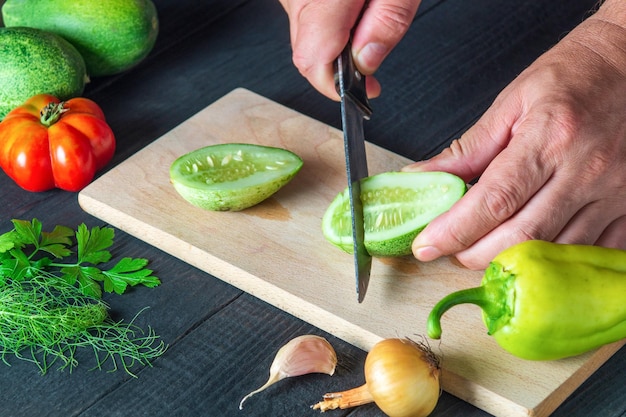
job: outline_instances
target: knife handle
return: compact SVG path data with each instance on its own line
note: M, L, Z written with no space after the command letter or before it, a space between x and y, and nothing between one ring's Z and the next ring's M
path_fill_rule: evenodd
M335 74L334 78L336 90L341 97L342 93L350 97L351 100L356 103L363 114L364 118L369 120L372 113L372 109L369 102L366 91L365 76L357 69L352 56L351 49L351 42L349 41L335 62Z

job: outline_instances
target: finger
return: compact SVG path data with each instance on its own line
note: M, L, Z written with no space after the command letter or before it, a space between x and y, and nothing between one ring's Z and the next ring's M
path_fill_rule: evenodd
M381 86L377 79L373 76L372 77L371 75L366 77L366 89L368 98L375 98L381 95Z
M538 239L561 243L588 244L596 244L600 241L613 245L617 244L616 238L608 232L612 230L622 230L617 227L611 226L616 218L624 215L625 209L621 197L605 198L599 186L593 182L581 182L575 170L583 164L574 162L571 167L552 175L546 183L524 206L520 211L465 250L455 254L458 260L471 269L485 268L493 257L506 248L525 240ZM605 233L605 240L600 239Z
M578 232L582 233L584 227L590 227L596 230L603 230L610 221L597 214L595 204L586 204L588 196L583 192L571 192L576 189L574 182L575 176L562 175L557 177L553 176L532 197L523 208L501 224L490 231L467 248L456 253L456 258L464 265L471 269L484 269L495 256L503 250L523 241L537 239L551 241L569 227ZM589 233L584 243L593 243L600 234L594 235ZM582 235L577 236L582 239Z
M507 147L512 134L512 127L519 114L520 102L513 97L509 98L505 89L479 120L458 139L453 141L450 146L436 156L428 160L416 162L404 167L402 171L410 172L427 171L442 171L451 173L458 176L468 182L480 176L494 159Z
M558 210L562 214L558 216L546 216L546 213L554 213L554 206L547 200L544 204L529 208L465 250L458 252L455 256L463 265L471 269L484 269L495 256L503 250L520 242L531 239L538 239L569 244L593 244L601 246L626 249L626 216L622 216L612 221L612 210L606 211L606 205L600 202L591 203L585 206L575 214L562 231L553 239L554 232L568 215L571 210ZM553 201L552 204L559 204L559 201ZM537 218L543 221L537 222Z
M624 209L623 204L607 200L591 202L577 212L565 227L554 239L555 242L560 243L591 244L595 244L610 226L614 220L623 215Z
M480 182L469 190L465 196L447 212L435 219L417 236L412 247L415 257L425 262L465 249L489 231L497 221L483 219L482 224L476 223L476 211L488 212L492 199L500 207L509 206L509 212L517 206L524 204L525 200L515 201L516 196L520 195L515 183L511 183L508 189L499 187L498 166L503 165L503 172L515 172L513 164L507 169L509 149L507 152L513 124L518 117L519 101L507 99L506 89L499 96L476 124L469 129L459 140L455 140L446 150L431 159L406 166L402 170L407 172L426 171L444 171L458 176L468 182L481 175L489 166L494 175L484 175ZM503 217L501 209L496 208L496 218ZM524 161L520 160L516 163L525 171ZM535 190L528 190L523 194L531 193ZM486 205L488 210L480 208Z
M621 249L626 250L626 216L622 216L612 222L604 231L595 244L599 246L609 247Z
M310 0L308 1L292 2L286 7L290 20L290 29L293 54L292 58L295 66L306 79L319 91L331 99L338 100L338 95L335 89L333 64L347 43L352 29L364 5L364 0Z
M467 249L494 229L517 213L548 180L554 171L554 167L540 159L541 149L532 150L528 142L518 136L515 142L501 152L486 169L479 182L470 189L463 198L447 212L434 219L416 238L412 246L414 255L421 261L430 261L440 256L458 253ZM525 172L523 181L517 176L508 175L512 172ZM497 241L491 245L496 245Z
M357 67L362 72L367 75L373 74L379 67L386 57L407 32L415 16L421 0L371 0L364 11L361 19L354 32L353 41L353 49Z
M486 168L491 160L492 160L503 150L504 146L493 140L489 140L481 145L480 138L488 137L469 131L461 137L451 142L450 146L445 149L439 154L429 160L417 161L400 169L405 172L413 172L444 171L458 176L468 183L480 175Z

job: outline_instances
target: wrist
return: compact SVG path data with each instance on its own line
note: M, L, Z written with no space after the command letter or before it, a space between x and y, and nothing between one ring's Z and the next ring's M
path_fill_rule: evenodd
M626 75L626 1L622 0L607 0L602 3L594 14L588 18L571 32L565 39L575 42L591 51L618 70Z

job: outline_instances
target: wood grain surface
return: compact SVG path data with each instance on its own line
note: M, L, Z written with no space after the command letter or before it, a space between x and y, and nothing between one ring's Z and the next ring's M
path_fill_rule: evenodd
M79 194L78 202L85 211L287 312L366 350L382 338L403 336L418 338L425 333L426 318L433 305L449 292L479 284L482 273L465 269L449 258L423 265L411 257L374 260L370 288L363 304L356 303L352 257L324 241L320 228L322 215L333 197L346 186L342 136L340 131L244 89L236 89L166 134L98 179ZM465 305L450 310L443 318L443 340L429 343L443 358L443 389L496 416L547 416L622 345L615 344L576 358L550 362L535 362L518 359L504 352L486 333L477 306ZM289 149L302 157L305 165L294 180L265 202L241 212L208 212L192 206L179 196L169 182L168 168L176 157L203 146L226 142L256 143ZM367 149L370 174L398 169L411 161L369 143Z

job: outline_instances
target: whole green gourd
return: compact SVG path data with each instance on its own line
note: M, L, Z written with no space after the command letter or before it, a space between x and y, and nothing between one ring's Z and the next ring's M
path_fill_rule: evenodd
M25 27L0 27L0 121L4 119L5 115L28 99L35 95L44 93L53 95L62 100L66 100L81 95L88 80L84 61L81 55L74 46L58 35L37 29Z
M120 73L132 67L145 58L152 49L157 38L159 26L157 11L151 0L7 0L2 7L2 17L6 27L23 26L41 29L61 36L73 44L84 58L89 76L105 76Z

